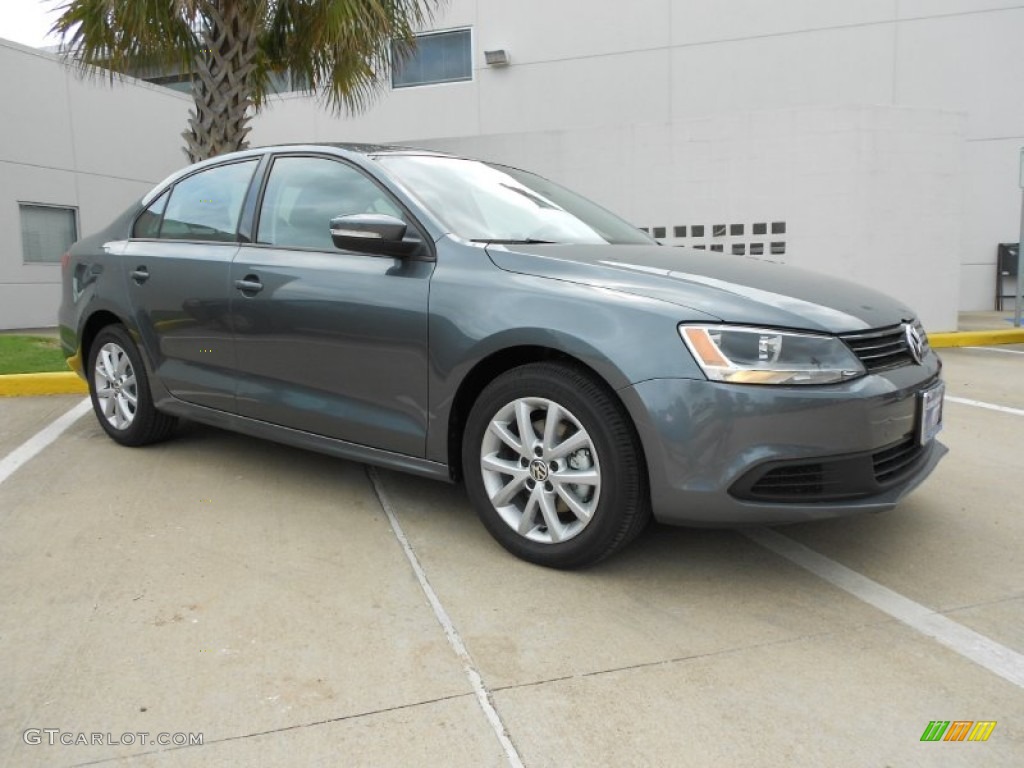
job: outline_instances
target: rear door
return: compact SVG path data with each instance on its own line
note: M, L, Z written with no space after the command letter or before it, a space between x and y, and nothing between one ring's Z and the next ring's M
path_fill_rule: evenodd
M254 242L242 245L231 268L232 300L238 374L237 412L248 417L420 458L424 455L427 424L427 310L432 261L381 257L340 250L332 242L329 223L333 217L354 213L387 213L404 219L410 227L418 226L385 188L353 165L332 157L284 154L273 159L262 198Z
M237 231L240 212L260 158L254 158L206 168L179 180L151 204L137 221L123 258L134 321L157 376L175 398L226 411L234 411L234 341L228 312L230 264L238 249Z

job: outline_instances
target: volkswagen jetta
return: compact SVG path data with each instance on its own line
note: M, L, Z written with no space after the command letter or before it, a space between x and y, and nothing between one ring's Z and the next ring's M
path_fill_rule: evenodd
M449 481L462 480L483 524L507 550L534 563L567 568L593 563L626 545L653 516L666 523L700 525L771 524L890 509L930 473L946 450L936 439L942 416L941 364L914 313L896 300L851 283L748 258L664 246L604 209L539 176L518 169L427 151L375 146L305 145L261 148L215 158L173 174L104 230L75 244L65 261L59 326L72 367L87 379L100 427L122 445L138 446L164 439L180 417L339 456Z

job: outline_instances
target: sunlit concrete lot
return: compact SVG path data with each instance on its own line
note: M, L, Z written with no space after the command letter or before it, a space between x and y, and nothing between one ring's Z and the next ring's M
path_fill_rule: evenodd
M567 573L533 567L506 554L480 526L461 488L387 472L376 473L379 490L421 571L417 573L364 466L187 424L171 442L144 449L124 449L106 438L89 412L0 484L0 763L9 766L504 766L961 766L1019 766L1024 752L1024 681L1015 678L1024 644L1024 347L944 350L949 397L947 401L943 439L951 451L932 478L892 513L775 529L783 537L891 591L992 645L952 647L758 543L759 534L653 527L624 553L588 571ZM0 460L79 402L80 397L0 399ZM922 733L932 721L996 721L986 742L921 742ZM202 734L202 745L157 744L158 735ZM994 670L979 662L1001 648Z

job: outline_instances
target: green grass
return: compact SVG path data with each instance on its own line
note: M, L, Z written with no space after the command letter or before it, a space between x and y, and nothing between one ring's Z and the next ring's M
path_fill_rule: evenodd
M22 373L51 372L57 371L62 372L69 371L59 340L52 338L33 336L0 334L0 375Z

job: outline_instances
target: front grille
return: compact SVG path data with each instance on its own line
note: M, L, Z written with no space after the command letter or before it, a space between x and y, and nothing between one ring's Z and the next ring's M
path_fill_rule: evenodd
M910 435L900 442L873 454L872 458L875 477L879 484L887 484L896 480L911 471L924 452L924 447L918 443L914 436Z
M787 497L807 497L822 496L826 485L824 468L821 463L783 466L774 468L763 475L750 489L751 495L770 498Z
M919 445L911 432L898 441L876 450L846 455L767 463L754 468L733 484L729 493L738 498L759 501L805 503L837 501L860 498L881 493L908 476L918 469L927 452L927 447Z
M914 363L914 361L907 343L905 325L899 325L868 331L841 335L840 337L850 348L866 368L868 373L874 373ZM925 339L923 330L918 324L918 331Z

